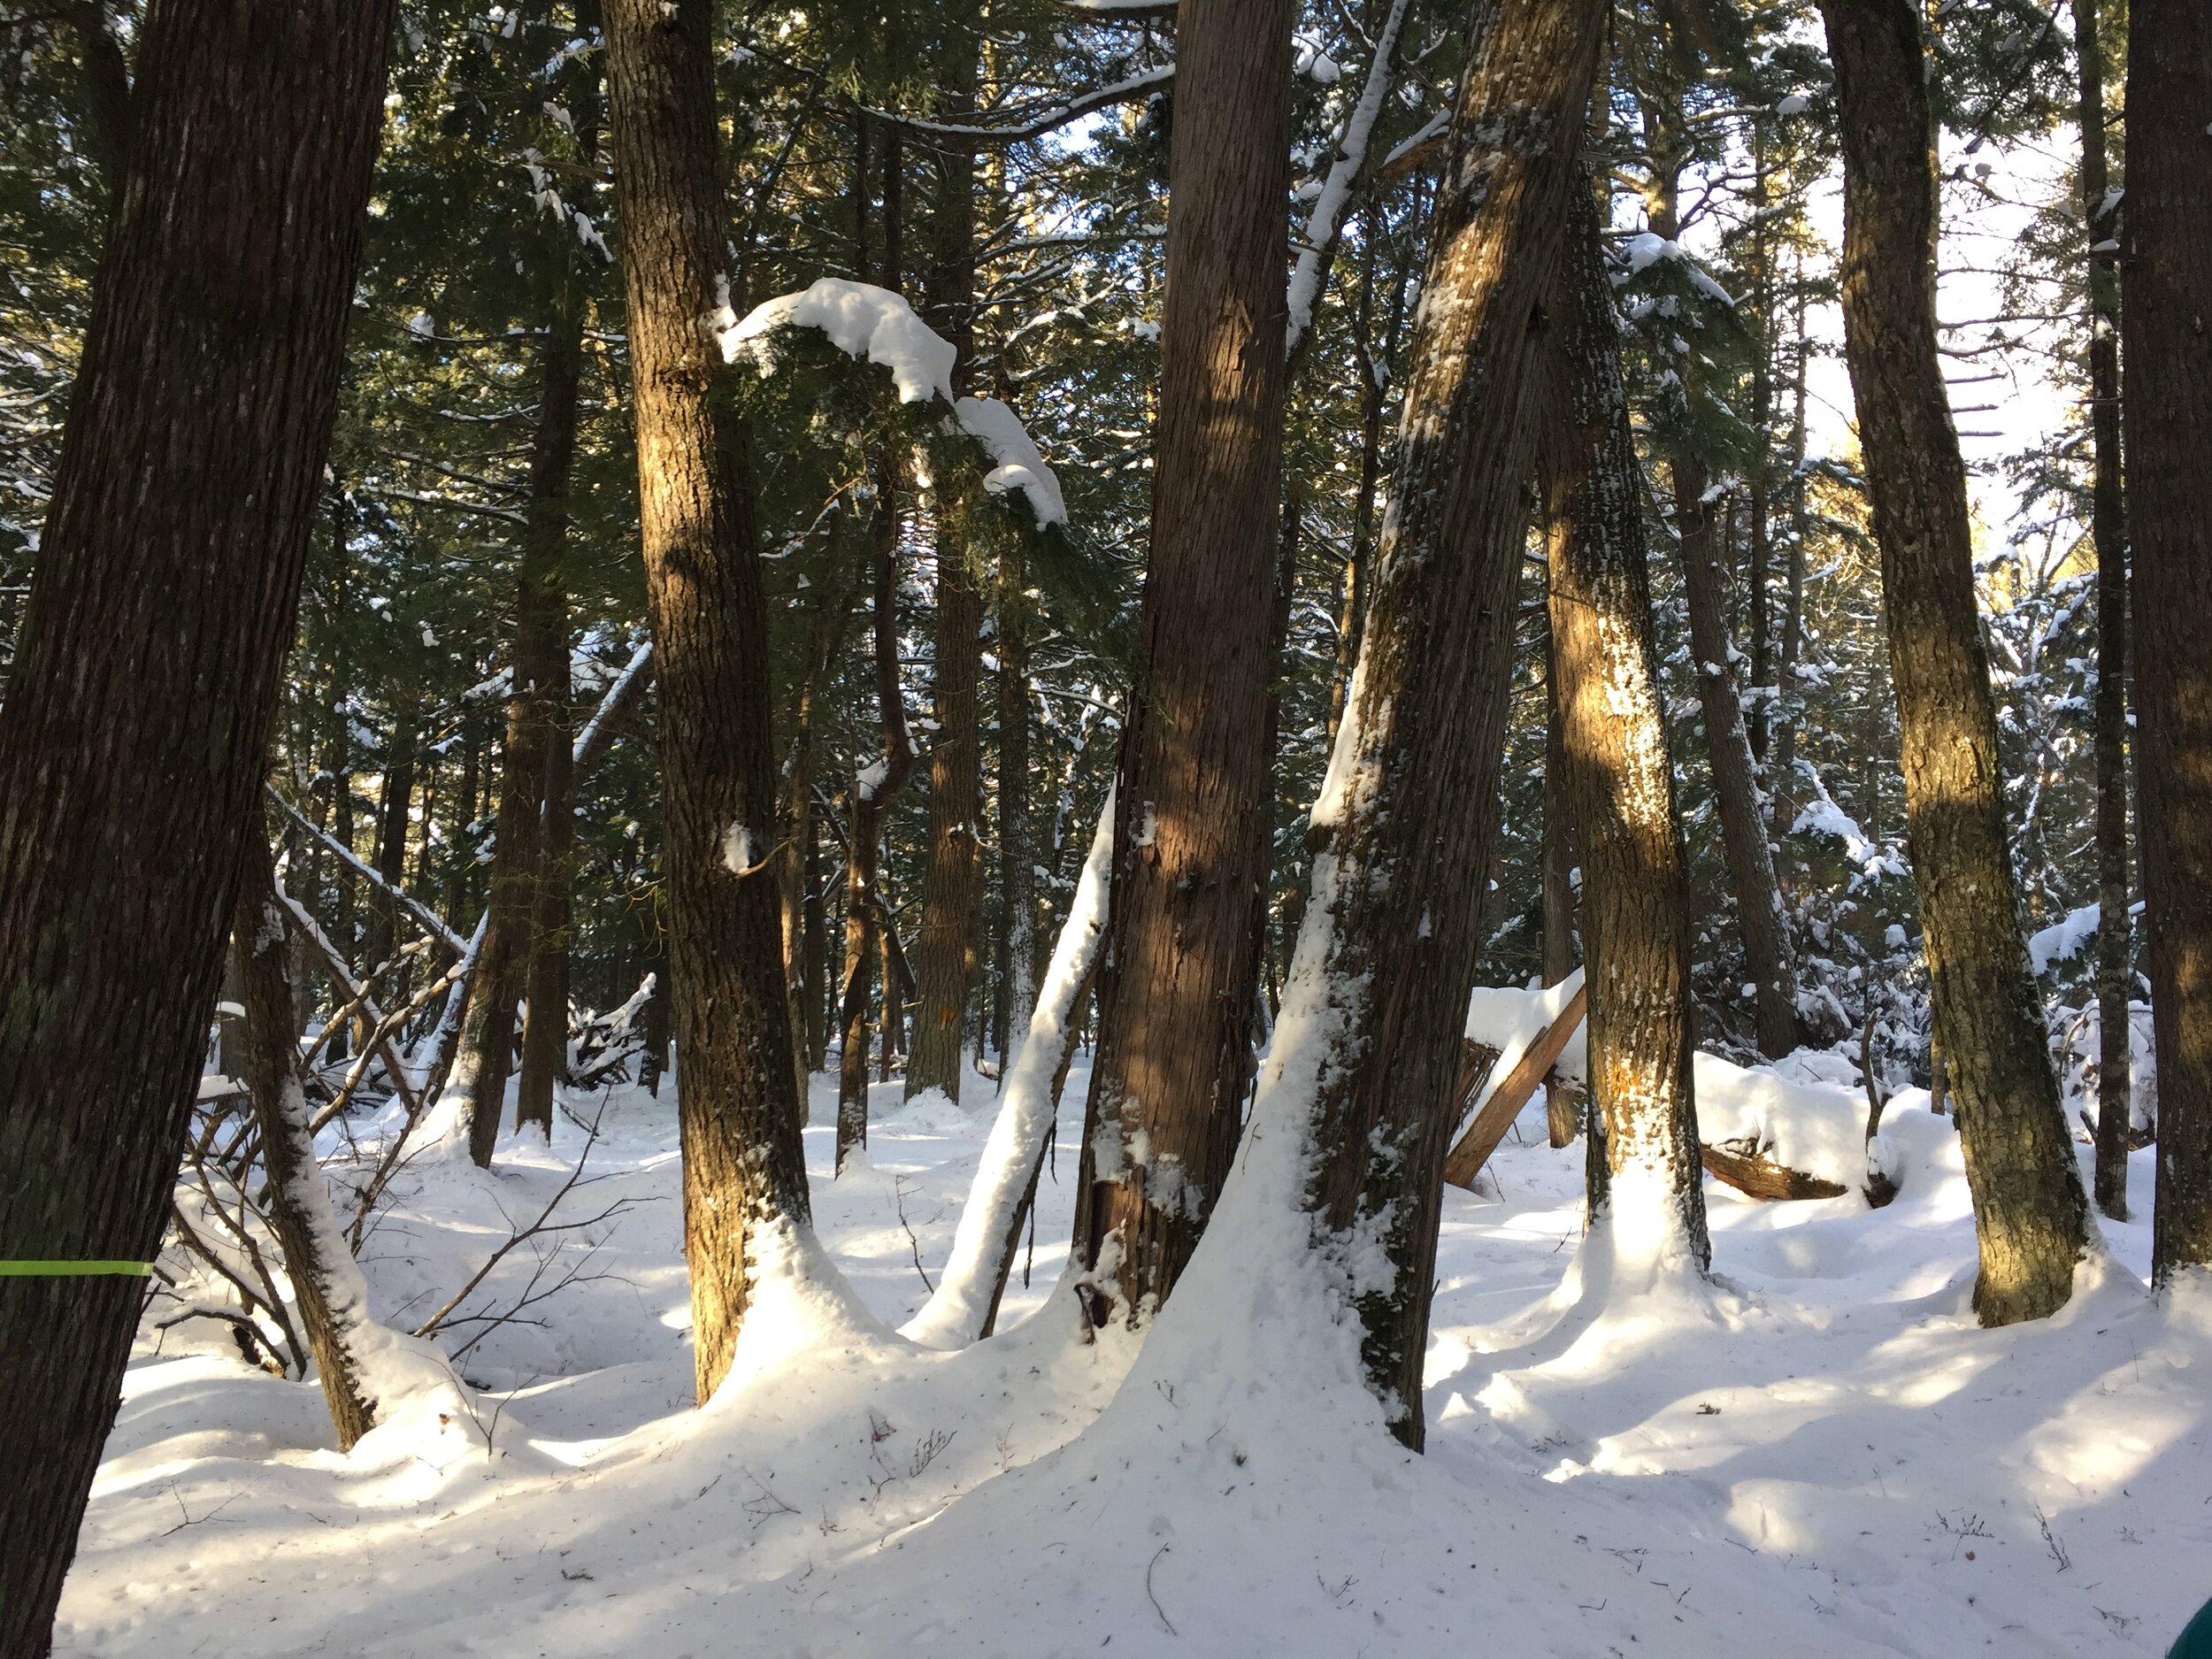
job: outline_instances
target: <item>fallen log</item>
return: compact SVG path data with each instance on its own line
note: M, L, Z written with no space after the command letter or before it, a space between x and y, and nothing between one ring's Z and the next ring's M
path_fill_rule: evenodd
M1839 1197L1847 1191L1844 1186L1774 1162L1756 1150L1704 1143L1700 1146L1704 1170L1717 1179L1752 1197L1765 1201L1786 1201Z

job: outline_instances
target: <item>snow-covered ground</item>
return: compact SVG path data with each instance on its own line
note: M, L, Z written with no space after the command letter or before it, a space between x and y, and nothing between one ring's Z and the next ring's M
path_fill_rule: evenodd
M777 1281L753 1317L733 1380L704 1412L692 1409L672 1089L570 1101L603 1132L563 1215L616 1214L551 1243L538 1287L579 1277L462 1356L463 1413L401 1422L337 1455L319 1390L248 1369L219 1328L200 1322L142 1339L60 1614L57 1650L83 1654L644 1655L2159 1655L2212 1586L2212 1286L2147 1296L2148 1225L2114 1226L2060 1317L1993 1333L1971 1320L1971 1222L1955 1134L1915 1091L1893 1102L1885 1136L1898 1201L1873 1212L1858 1198L1764 1206L1709 1185L1717 1285L1709 1295L1574 1299L1582 1150L1544 1146L1540 1095L1492 1163L1495 1195L1447 1194L1427 1386L1428 1455L1416 1459L1343 1409L1328 1417L1281 1377L1202 1387L1115 1336L1087 1343L1056 1283L1064 1262L1084 1072L1078 1065L1041 1195L1030 1283L1010 1287L999 1337L955 1354L920 1350L895 1335L943 1263L995 1104L988 1080L969 1078L970 1110L879 1088L870 1166L832 1182L829 1080L818 1078L808 1141L819 1231L856 1294ZM422 1320L561 1185L587 1137L565 1118L551 1146L511 1139L488 1176L459 1161L416 1161L361 1254L380 1317L404 1327ZM463 1310L512 1305L541 1263L524 1245ZM2147 1223L2148 1153L2131 1172Z

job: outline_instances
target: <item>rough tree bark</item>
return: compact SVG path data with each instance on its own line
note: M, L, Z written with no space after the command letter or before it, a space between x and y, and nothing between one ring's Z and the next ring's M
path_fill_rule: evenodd
M715 344L703 323L722 303L724 200L714 97L710 6L703 0L611 0L605 7L609 107L626 278L638 450L641 541L659 668L659 741L685 1214L698 1394L703 1401L723 1378L772 1237L811 1224L784 998L774 880L764 868L732 854L771 846L777 810L764 609L741 426L726 402L715 396Z
M270 1213L341 1450L347 1450L375 1424L374 1402L354 1360L344 1324L363 1312L349 1292L354 1263L343 1235L332 1221L326 1191L318 1203L309 1185L325 1181L314 1149L300 1074L294 994L285 963L289 926L284 907L276 900L274 868L268 843L257 818L244 837L239 891L231 929L242 1008L241 1078L250 1094L268 1179Z
M2132 982L2127 767L2127 550L2122 477L2118 273L2099 247L2112 235L2113 220L2104 204L2108 185L2103 82L2105 65L2100 38L2097 0L2073 0L2081 140L2080 177L2087 244L2091 333L2088 351L2093 463L2092 534L2097 554L2098 677L2095 701L2096 838L2100 904L2096 968L2100 1038L2094 1190L2098 1208L2115 1220L2127 1217L2127 1161L2131 1110L2131 994Z
M1263 1089L1311 1089L1316 1161L1309 1194L1318 1249L1386 1256L1394 1272L1348 1290L1361 1322L1365 1367L1394 1432L1412 1448L1422 1444L1421 1387L1444 1158L1455 1117L1466 1002L1479 948L1485 873L1494 837L1534 424L1524 406L1545 344L1540 303L1552 278L1606 15L1598 0L1499 0L1473 8L1468 66L1454 114L1410 355L1390 506L1379 549L1362 657L1314 821L1315 878L1283 1025L1324 1018L1353 1040L1298 1048L1303 1079L1271 1070Z
M1590 1102L1602 1120L1604 1185L1591 1191L1592 1220L1611 1217L1617 1253L1631 1248L1704 1269L1710 1263L1691 1062L1688 887L1654 641L1639 469L1621 374L1618 336L1594 200L1587 186L1575 190L1558 283L1559 343L1555 369L1562 419L1547 471L1550 616L1566 789L1584 864L1583 931L1588 956Z
M158 1249L235 896L240 838L251 817L335 406L377 136L393 4L306 0L160 0L143 18L126 180L113 212L0 729L0 1259L148 1263ZM12 1471L0 1517L0 1655L42 1655L141 1307L142 1279L111 1274L0 1278L0 1467Z
M1963 468L1939 362L1935 309L1935 185L1929 150L1929 101L1919 17L1910 0L1822 0L1842 114L1846 185L1842 290L1847 351L1882 566L1889 649L1899 714L1909 841L1926 943L1935 1027L1946 1058L1977 1221L1981 1261L1973 1304L1985 1325L2047 1316L2066 1302L2085 1234L2085 1209L2048 1052L2041 1004L2025 947L2006 831L1993 707L1976 599Z
M460 1039L447 1085L460 1122L467 1124L471 1156L480 1167L490 1166L513 1056L517 1006L527 990L538 903L537 879L543 856L545 802L551 747L565 741L568 673L566 598L560 565L566 491L574 456L580 363L578 321L572 310L559 308L541 345L538 421L534 434L527 516L517 579L515 641L484 943L471 983Z
M1179 21L1149 565L1142 601L1140 669L1131 694L1118 774L1117 833L1074 1257L1094 1274L1094 1313L1140 1319L1166 1297L1194 1246L1233 1156L1248 1079L1256 965L1251 946L1252 909L1265 863L1264 713L1272 666L1270 626L1282 449L1290 97L1288 0L1206 0Z
M2179 1270L2212 1266L2212 657L2204 646L2205 617L2212 614L2212 526L2201 503L2205 468L2212 451L2212 221L2205 212L2204 182L2212 151L2212 14L2192 0L2136 0L2129 22L2127 186L2121 254L2137 672L2139 826L2158 1078L2158 1137L2153 1280L2163 1285Z
M929 848L923 885L923 916L916 949L917 1000L904 1087L906 1098L933 1087L958 1101L971 993L976 982L976 939L982 876L979 835L980 743L978 702L983 599L958 513L940 508L936 537L937 607L932 739L929 763ZM969 392L974 345L974 152L948 146L936 153L929 266L924 273L924 319L956 349L950 386L956 397ZM974 104L975 58L972 50L956 52L957 70L942 84L942 104L956 120Z

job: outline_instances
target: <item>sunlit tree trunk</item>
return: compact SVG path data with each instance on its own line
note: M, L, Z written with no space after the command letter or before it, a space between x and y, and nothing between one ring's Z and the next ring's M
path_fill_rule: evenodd
M1898 706L1909 841L1924 934L1936 1032L1942 1044L1976 1215L1981 1260L1973 1305L1985 1325L2048 1315L2066 1302L2085 1234L2085 1208L2049 1056L2042 1006L2021 930L2017 890L2008 848L1994 711L1977 603L1963 466L1939 366L1935 307L1935 184L1929 151L1929 104L1920 19L1909 0L1822 0L1842 114L1846 185L1842 297L1848 360L1882 567L1890 658Z
M659 669L659 744L685 1213L698 1396L703 1401L726 1374L758 1271L776 1240L811 1222L784 996L774 879L764 860L777 818L765 616L741 428L714 386L719 366L703 319L714 315L723 290L725 205L714 98L710 6L703 0L611 0L605 9L609 105L626 282L639 467L641 535Z
M1284 1091L1311 1095L1315 1160L1310 1192L1317 1249L1386 1259L1392 1271L1347 1289L1360 1321L1366 1371L1394 1434L1413 1448L1422 1444L1421 1389L1445 1154L1455 1124L1463 1028L1480 941L1485 872L1494 841L1533 440L1529 388L1544 366L1544 300L1552 280L1606 13L1597 0L1502 0L1473 9L1469 65L1455 111L1410 354L1394 475L1361 657L1313 826L1313 893L1279 1031L1325 1020L1345 1040L1299 1045L1271 1064L1256 1112Z
M1593 1231L1602 1227L1618 1270L1684 1265L1701 1271L1710 1263L1693 1085L1688 889L1652 625L1639 467L1621 375L1618 334L1594 202L1587 187L1575 190L1559 284L1558 396L1563 417L1547 472L1550 615L1565 787L1585 867L1582 922L1588 962L1588 1074L1592 1104L1602 1125L1604 1181L1591 1190Z
M246 834L232 937L243 1018L240 1076L251 1095L268 1186L267 1206L341 1450L348 1450L375 1423L374 1405L349 1341L365 1313L357 1298L358 1276L344 1235L335 1225L314 1148L301 1079L294 995L286 965L288 924L275 894L273 865L267 841L257 820Z
M1546 637L1546 733L1540 853L1540 892L1541 941L1540 975L1545 987L1560 984L1576 966L1576 900L1573 878L1574 856L1567 777L1566 736L1563 720L1557 629L1548 626ZM1571 1144L1578 1130L1577 1112L1569 1094L1554 1076L1546 1077L1548 1140L1555 1149Z

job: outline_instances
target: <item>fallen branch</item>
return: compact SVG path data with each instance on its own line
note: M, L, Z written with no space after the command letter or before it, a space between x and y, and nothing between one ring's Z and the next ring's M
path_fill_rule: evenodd
M1498 1084L1448 1156L1443 1179L1451 1184L1469 1188L1529 1098L1553 1068L1584 1018L1587 1002L1587 984L1578 985L1563 1012L1530 1043L1504 1079ZM1463 1063L1463 1082L1468 1078L1468 1064Z

